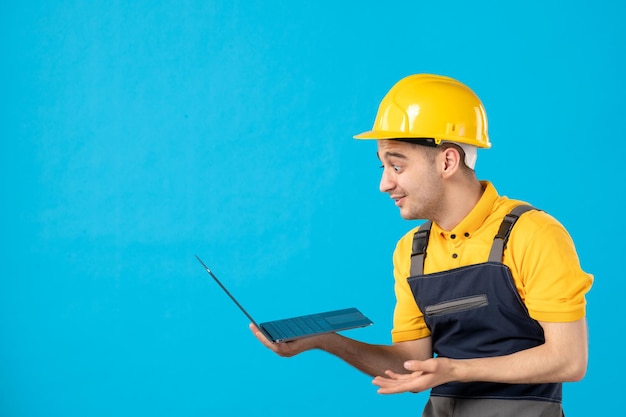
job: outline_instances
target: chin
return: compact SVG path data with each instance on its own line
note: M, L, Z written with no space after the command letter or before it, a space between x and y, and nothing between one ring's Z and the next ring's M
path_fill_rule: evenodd
M405 220L416 220L423 219L417 213L406 210L401 209L400 212L400 216Z

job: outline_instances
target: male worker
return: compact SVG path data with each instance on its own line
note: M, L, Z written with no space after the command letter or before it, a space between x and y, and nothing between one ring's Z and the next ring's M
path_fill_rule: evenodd
M333 333L286 343L271 344L252 324L251 330L263 344L281 356L290 356L312 349L320 349L335 355L373 377L380 393L418 392L432 389L423 416L561 416L561 382L581 380L587 368L587 331L585 317L585 295L592 283L592 276L582 271L573 242L564 227L547 213L499 195L491 182L477 180L474 169L478 148L490 148L485 110L479 98L466 85L447 77L419 73L402 79L388 92L380 105L373 130L354 136L359 139L376 139L383 168L380 190L390 195L404 219L427 219L426 223L412 230L399 240L393 256L396 300L392 345L370 345Z

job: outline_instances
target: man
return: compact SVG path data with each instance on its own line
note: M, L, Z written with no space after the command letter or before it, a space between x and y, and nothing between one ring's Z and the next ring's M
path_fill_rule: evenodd
M281 356L292 356L311 349L321 349L336 356L373 377L382 394L432 390L423 416L561 416L561 382L581 380L587 368L587 333L585 317L585 294L591 288L592 276L582 271L573 243L565 228L547 213L498 195L492 183L478 180L473 170L478 148L490 148L486 114L478 97L465 85L451 78L419 73L402 79L389 91L381 103L373 129L354 137L361 139L376 139L383 169L380 191L390 194L404 219L428 219L423 225L410 231L398 243L393 256L396 303L391 345L370 345L335 334L328 334L286 343L271 344L252 324L251 330L263 344Z

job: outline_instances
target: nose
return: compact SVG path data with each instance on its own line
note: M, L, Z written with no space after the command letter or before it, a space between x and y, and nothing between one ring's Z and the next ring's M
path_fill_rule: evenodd
M384 193L388 193L395 188L395 181L393 180L393 176L390 174L388 169L384 167L382 174L379 186L379 190Z

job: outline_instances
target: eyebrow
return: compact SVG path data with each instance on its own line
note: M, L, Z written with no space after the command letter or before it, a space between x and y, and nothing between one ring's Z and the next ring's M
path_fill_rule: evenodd
M408 158L407 156L401 153L395 152L385 152L384 154L387 158L392 157L401 158L399 159L407 160ZM379 160L381 160L379 152L377 152L377 156Z

